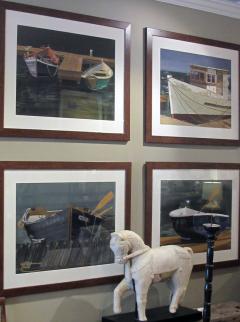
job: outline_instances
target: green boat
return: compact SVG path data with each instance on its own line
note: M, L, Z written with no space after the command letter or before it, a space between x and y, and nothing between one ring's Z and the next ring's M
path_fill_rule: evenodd
M84 72L83 73L81 77L85 80L87 87L91 90L96 91L104 89L108 86L109 82L113 75L113 71L107 64L102 61L101 63L90 67Z

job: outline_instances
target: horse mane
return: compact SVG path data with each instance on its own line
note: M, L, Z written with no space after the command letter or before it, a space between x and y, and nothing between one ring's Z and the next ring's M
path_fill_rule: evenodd
M132 231L127 230L123 230L117 233L121 239L122 239L128 242L132 245L133 245L139 249L144 248L146 246L144 242L141 237L134 232Z

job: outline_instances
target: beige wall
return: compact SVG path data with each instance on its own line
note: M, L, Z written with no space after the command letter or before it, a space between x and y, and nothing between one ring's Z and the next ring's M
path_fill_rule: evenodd
M175 6L168 5L150 0L21 0L16 2L76 12L130 22L132 26L131 57L131 140L127 144L107 143L98 143L78 141L34 139L0 139L0 160L65 161L131 161L133 166L132 177L132 230L142 235L144 227L143 199L144 195L143 186L143 166L146 161L166 161L239 162L240 149L235 147L174 146L162 145L144 145L143 138L143 27L149 27L163 29L240 44L240 20L233 19ZM103 286L25 296L8 299L7 306L8 322L95 322L100 321L103 314L112 314L112 292L115 285L107 285ZM230 268L215 271L213 301L240 300L240 268ZM184 304L191 307L202 306L203 298L203 272L193 274ZM149 295L149 305L154 306L166 304L168 299L168 293L164 285L153 286ZM124 301L125 310L133 308L133 299L130 294Z

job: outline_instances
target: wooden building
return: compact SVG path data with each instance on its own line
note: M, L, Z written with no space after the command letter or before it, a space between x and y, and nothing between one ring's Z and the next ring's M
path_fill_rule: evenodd
M190 84L203 88L207 89L212 92L218 95L220 95L226 98L229 96L229 71L227 70L208 67L197 65L191 65L190 68Z

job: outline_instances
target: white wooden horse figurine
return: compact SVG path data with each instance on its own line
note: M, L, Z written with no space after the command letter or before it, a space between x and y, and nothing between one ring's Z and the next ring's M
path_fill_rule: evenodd
M121 264L125 264L125 277L114 290L114 313L121 313L121 298L126 291L133 288L132 278L135 283L135 288L138 311L138 318L141 322L147 320L145 311L148 291L150 286L153 282L166 281L171 291L171 301L169 309L170 313L175 313L185 294L193 266L192 261L192 257L193 253L191 248L171 245L158 247L152 249L144 243L140 236L131 231L123 230L118 233L114 232L111 235L110 247L114 253L115 257L115 262Z

